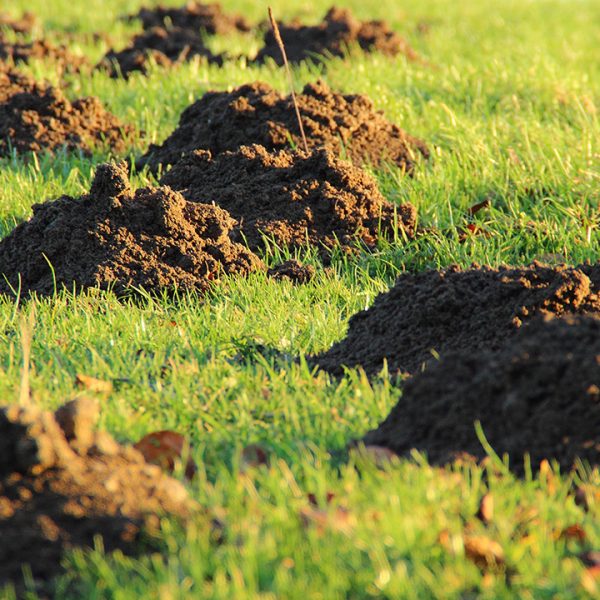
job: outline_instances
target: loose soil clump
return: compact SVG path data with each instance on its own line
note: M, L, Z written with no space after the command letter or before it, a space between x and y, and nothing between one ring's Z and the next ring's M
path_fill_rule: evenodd
M93 431L100 411L98 405L90 399L81 398L65 404L54 414L31 406L25 407L16 405L0 408L0 567L0 586L13 582L20 589L23 584L22 568L29 564L39 591L48 592L50 580L61 572L61 558L68 549L94 547L94 536L101 536L106 551L121 550L127 553L138 552L141 534L157 531L159 515L172 515L185 520L196 508L182 483L163 473L159 467L146 463L142 455L132 447L121 446L108 433Z
M36 16L31 12L27 11L22 14L22 17L14 18L10 17L7 13L0 13L0 31L3 29L7 29L20 34L27 34L32 32L32 30L36 27L38 22Z
M85 57L71 53L64 45L55 45L43 39L39 39L28 42L12 42L5 38L0 31L0 62L5 62L11 64L15 64L21 62L28 64L33 60L53 60L62 71L70 73L77 73L90 64Z
M121 122L117 117L106 111L101 102L95 97L83 98L70 102L58 88L38 83L10 68L2 68L0 72L0 156L8 156L13 150L19 153L48 151L52 152L65 148L69 151L80 151L89 156L95 147L106 147L117 153L124 152L134 137L134 128Z
M186 5L178 8L159 6L151 8L144 7L136 14L128 18L141 20L143 28L147 30L155 27L173 27L204 31L212 35L218 34L223 35L237 31L244 32L250 31L252 27L244 17L238 14L226 14L219 3L188 2Z
M289 281L296 284L302 284L307 283L315 277L316 271L312 265L304 265L294 258L269 269L267 273L269 276L277 281Z
M183 28L166 29L161 27L155 27L134 37L130 46L120 51L110 50L96 67L108 72L112 78L128 78L131 73L136 72L147 74L150 65L153 61L161 67L170 67L177 63L190 60L196 57L202 57L210 63L222 65L225 56L213 54L206 46L202 37L199 32Z
M230 234L235 222L226 211L211 205L187 202L181 195L168 188L144 188L132 193L124 166L104 164L98 167L90 193L77 199L65 195L55 201L33 206L33 218L20 225L0 243L0 271L7 281L0 281L0 293L11 293L11 289L50 295L56 288L79 289L91 287L112 288L117 294L124 293L133 286L151 291L175 288L205 290L223 274L244 274L263 267L262 262L244 246L231 242Z
M195 202L213 202L231 213L239 222L238 234L253 249L264 248L264 236L274 240L278 246L301 247L309 243L319 248L323 256L328 256L332 248L339 245L349 253L360 242L369 247L375 245L380 235L392 235L402 228L408 236L413 235L416 221L416 210L409 204L394 206L383 198L374 179L362 170L336 158L333 154L325 150L315 150L310 153L282 151L271 153L261 146L242 146L238 151L221 153L214 156L208 151L200 150L187 155L162 177L161 184L177 189L188 199Z
M350 47L357 45L366 52L376 51L391 56L402 54L411 60L417 60L418 56L406 41L391 29L385 21L371 21L363 22L355 18L350 10L333 6L329 10L321 23L315 26L307 26L296 20L288 24L278 24L289 62L298 63L304 60L319 60L328 56L343 57L347 55ZM261 64L268 58L273 60L279 65L283 64L281 53L272 30L268 30L264 37L264 46L254 59Z
M386 360L390 374L413 373L436 354L444 356L450 352L496 350L508 339L512 338L524 322L539 314L600 313L600 267L587 265L576 267L534 265L518 268L503 267L496 269L486 267L463 270L455 266L440 272L431 270L416 274L402 274L392 289L376 298L372 307L353 316L350 320L347 336L326 352L313 358L319 366L337 376L343 375L344 367L361 366L369 376L377 375Z
M160 165L167 166L175 163L184 155L195 150L209 150L214 155L228 150L233 151L243 145L258 144L270 150L279 150L292 147L302 147L302 141L291 97L282 95L265 83L257 82L239 87L230 92L208 92L183 112L178 126L161 146L151 145L148 151L137 163L138 168L148 165L152 171L157 171ZM361 95L344 95L334 92L322 81L307 85L297 99L309 148L324 147L339 156L345 155L355 164L371 163L376 167L388 161L411 173L418 156L428 157L429 153L425 142L411 136L385 118L382 112L376 110L368 97Z
M523 473L523 455L529 453L534 470L545 459L558 461L564 470L571 468L578 457L595 465L600 464L600 322L599 317L567 315L561 318L549 316L536 318L493 351L476 349L449 353L406 382L402 397L384 422L364 438L364 443L387 447L400 454L406 454L413 448L426 452L432 464L446 463L466 453L480 459L486 456L475 432L474 421L480 421L486 438L497 454L509 454L512 468L519 473Z

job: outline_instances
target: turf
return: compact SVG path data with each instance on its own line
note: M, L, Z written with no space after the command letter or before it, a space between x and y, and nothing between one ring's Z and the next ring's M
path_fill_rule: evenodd
M325 349L344 336L348 317L366 306L403 271L477 262L487 264L597 260L600 240L598 212L600 193L600 62L598 56L600 5L593 0L471 0L459 3L448 0L347 2L361 18L386 18L430 64L360 54L293 71L297 87L320 76L339 91L367 93L401 128L432 143L433 158L408 179L392 167L375 173L388 199L415 203L427 234L414 241L400 240L353 259L339 257L310 284L298 286L270 281L262 274L227 280L210 295L119 301L109 294L59 295L51 300L0 302L0 397L5 403L18 401L27 314L35 313L31 359L31 390L36 403L53 408L76 393L75 374L82 373L114 381L116 390L103 400L101 425L123 441L134 441L151 430L173 428L190 437L201 473L191 487L193 495L222 523L219 537L203 518L184 531L166 520L159 543L163 552L136 559L96 551L71 553L57 587L57 597L88 598L438 598L583 598L596 593L576 555L587 548L600 549L600 505L586 512L574 502L572 490L578 478L600 485L600 473L582 467L577 475L531 476L519 481L497 465L432 469L421 456L379 467L363 457L348 454L345 446L381 421L402 393L383 376L370 384L357 369L338 382L309 369L301 357ZM173 130L181 110L208 89L226 89L259 78L286 92L285 74L271 63L259 68L238 59L220 68L197 62L117 82L98 72L91 77L68 76L68 96L98 95L116 115L139 129L135 155ZM79 156L12 158L0 162L0 237L29 215L32 204L66 193L77 196L88 189L95 165L108 158L101 152L90 159ZM115 21L120 14L135 11L143 1L12 0L10 11L33 10L48 28L78 32L108 31L121 48L137 26ZM461 534L465 527L500 542L506 556L506 568L481 570L466 557ZM277 17L299 16L316 23L330 5L322 2L292 3L272 2ZM260 443L270 454L270 466L243 470L241 450L250 443ZM211 43L239 54L257 50L259 38L241 35ZM469 223L467 208L486 199L492 204L472 219L487 235L459 236L459 229ZM495 518L487 528L475 518L480 497L489 490L495 501ZM257 21L266 18L261 5L245 0L223 2ZM96 62L107 48L84 37L71 43ZM575 522L584 526L586 542L561 539L558 532ZM25 69L41 78L57 81L51 64L35 63ZM315 494L323 512L311 513L307 494ZM273 247L266 261L274 264L287 252ZM153 180L144 171L133 178L139 187ZM320 266L309 250L300 257Z

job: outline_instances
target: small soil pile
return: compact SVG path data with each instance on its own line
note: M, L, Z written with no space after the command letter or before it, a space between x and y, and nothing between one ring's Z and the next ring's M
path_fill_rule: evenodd
M411 204L395 206L386 201L379 191L373 178L360 169L338 159L327 150L316 150L311 153L281 151L271 154L263 146L242 146L238 151L221 153L213 157L209 151L200 150L187 155L162 177L161 183L181 191L187 199L197 202L213 202L231 213L239 222L239 232L253 250L264 246L263 233L281 246L303 247L307 242L318 247L326 257L332 247L339 245L349 251L360 242L372 247L380 235L391 235L400 227L409 235L413 235L417 213Z
M512 469L523 472L523 454L530 453L533 468L538 467L542 459L556 459L563 469L569 469L578 457L595 465L600 464L600 321L598 317L569 315L562 318L538 317L495 351L475 351L448 354L408 381L401 399L378 429L367 434L363 442L387 447L400 454L408 453L412 447L426 452L433 463L446 463L464 452L482 459L486 454L475 434L474 421L480 420L487 440L498 454L509 453Z
M90 548L94 547L94 536L101 535L106 551L121 550L130 554L140 549L138 542L143 531L156 530L159 515L170 514L184 519L194 511L194 505L182 483L163 473L159 467L146 463L142 455L134 448L121 446L107 433L93 431L99 412L98 404L88 399L77 399L63 406L54 414L32 407L8 406L0 409L0 563L0 586L13 582L20 588L23 580L22 568L28 564L41 591L47 588L49 580L59 574L64 551L78 547Z
M151 145L148 151L137 163L139 169L146 165L155 172L159 167L176 163L181 156L194 150L209 150L214 154L229 150L234 151L243 145L258 144L272 150L303 146L291 97L282 95L264 83L257 82L236 88L231 92L208 92L183 112L178 126L161 146ZM334 92L322 81L307 85L297 99L309 148L325 147L337 155L345 155L356 164L370 163L377 166L386 160L411 173L417 156L429 157L429 153L424 142L409 135L386 119L381 111L376 111L370 99L362 95L344 95Z
M11 42L0 34L0 61L2 61L14 64L21 62L28 63L32 60L49 60L54 61L61 70L71 73L78 73L89 64L86 58L82 56L73 54L68 50L66 46L61 45L57 46L45 40L41 39L35 40L31 42Z
M296 284L301 284L308 283L316 274L315 268L311 265L304 265L294 258L269 269L267 273L270 277L278 281L290 281Z
M111 287L119 294L131 286L142 287L150 291L177 287L204 290L222 273L243 274L263 267L261 261L245 247L231 242L229 235L235 222L227 212L214 206L188 202L179 194L167 188L145 188L132 192L123 166L105 164L98 167L90 192L78 199L64 196L52 202L34 205L32 218L18 227L0 243L0 271L8 281L0 281L0 293L10 293L10 286L23 291L51 295L55 288L77 289L98 286L103 289Z
M218 34L223 35L237 31L246 32L250 31L252 27L242 15L225 13L219 3L188 2L185 6L179 8L167 7L161 5L151 8L144 7L136 14L131 16L130 19L140 19L145 30L155 27L177 27L203 31L212 35Z
M336 375L342 375L345 367L362 366L369 375L377 375L386 360L390 373L414 372L435 353L443 356L452 351L466 350L475 353L486 349L495 350L515 334L523 322L538 314L552 314L600 312L600 267L586 265L575 268L563 266L545 266L535 263L529 267L492 269L487 267L464 270L454 267L444 270L402 275L390 291L379 296L370 309L358 313L350 319L347 337L323 354L313 359L320 367Z
M7 29L20 34L25 34L30 33L37 24L37 17L32 13L27 11L23 13L21 17L17 18L13 18L9 15L5 13L0 13L0 30Z
M134 37L130 46L120 51L110 50L99 63L97 68L107 71L112 78L122 77L127 78L129 74L136 71L146 74L152 61L162 67L170 67L179 62L190 60L195 57L202 57L210 63L221 65L223 61L223 55L214 55L206 46L199 32L183 28L166 29L161 27L155 27Z
M0 69L0 156L7 156L14 150L19 153L47 151L51 152L64 148L70 151L80 151L89 155L94 147L107 147L116 153L125 152L135 133L133 127L123 124L117 117L106 111L100 101L94 97L81 98L71 102L57 88L37 83L28 77L20 74L9 68Z
M385 21L373 21L363 22L356 19L348 9L339 8L334 6L327 13L321 24L314 26L307 26L296 20L288 24L279 24L280 33L285 46L288 60L294 64L305 60L316 60L329 56L342 57L347 55L350 47L357 45L367 52L377 51L390 56L403 54L411 60L417 60L418 56L405 40L394 32ZM264 46L254 59L261 64L268 58L272 59L279 65L283 64L281 53L272 30L268 30L264 37Z

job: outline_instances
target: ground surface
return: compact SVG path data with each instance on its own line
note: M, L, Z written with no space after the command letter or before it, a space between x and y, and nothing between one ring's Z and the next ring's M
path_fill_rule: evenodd
M600 7L596 1L410 1L345 2L362 19L386 18L424 60L362 55L327 61L327 68L300 66L295 71L297 89L320 76L339 92L368 94L390 120L430 145L433 158L409 179L393 168L374 172L388 201L413 203L429 233L412 241L383 245L370 256L335 258L324 271L314 252L298 256L318 267L316 276L305 286L271 280L263 273L227 280L211 295L119 302L114 296L92 293L27 303L0 302L0 398L7 403L18 399L23 351L23 318L35 311L30 378L34 402L53 409L74 393L77 372L112 381L114 390L102 398L101 426L121 441L134 441L153 429L174 429L190 437L200 472L191 487L193 497L213 512L223 535L207 531L205 520L183 532L169 521L163 524L163 553L132 559L98 550L67 556L66 572L56 583L59 597L158 598L359 598L586 597L598 592L577 555L600 548L600 502L575 503L572 477L547 475L519 478L467 464L453 471L430 468L422 460L397 462L382 469L346 452L346 446L382 421L402 393L383 377L370 382L356 369L337 381L291 359L323 351L344 337L349 316L368 306L402 272L473 263L522 265L537 259L574 264L597 259L600 240L596 211L600 193L600 62L598 58ZM226 61L222 68L193 60L170 71L156 69L122 82L97 71L93 76L65 74L69 99L96 94L118 118L138 128L135 155L166 138L176 126L179 113L208 89L223 90L259 79L287 94L285 74L272 64L249 66L242 60ZM0 236L31 215L31 204L66 194L77 197L89 191L94 168L107 154L5 159L0 164ZM31 10L58 43L58 30L68 31L68 46L96 64L111 46L122 48L142 26L116 19L147 4L141 0L90 0L86 2L12 0L9 11ZM324 2L272 2L275 15L317 23L330 6ZM502 546L506 569L479 568L473 561L472 536L489 538ZM254 54L260 46L260 37L238 34L209 41L214 53ZM224 5L255 22L265 19L265 8L251 1L229 0ZM270 465L250 469L242 449L255 442L270 456ZM60 76L50 63L33 61L23 70L56 83ZM494 497L494 516L488 526L474 516L486 491ZM586 532L584 541L560 532L576 523ZM470 221L466 209L486 199L491 203ZM135 188L154 182L144 173L132 177ZM487 235L463 234L470 223L486 230ZM598 485L599 475L581 471L584 480ZM274 248L266 262L275 265L282 258Z

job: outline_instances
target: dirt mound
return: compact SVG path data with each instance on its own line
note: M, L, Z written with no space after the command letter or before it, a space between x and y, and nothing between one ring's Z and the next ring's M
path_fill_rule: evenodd
M312 265L304 265L295 259L291 259L273 267L268 270L267 274L274 279L278 281L290 281L297 284L303 284L308 282L315 277L316 271Z
M106 551L118 549L130 553L135 552L142 531L156 529L159 515L169 514L185 518L194 510L194 504L181 483L163 473L159 467L146 463L142 455L134 448L121 446L106 432L93 432L99 412L98 404L88 399L77 399L63 406L54 414L31 407L12 406L0 408L0 562L0 586L13 582L18 585L23 582L22 568L28 563L41 589L53 577L59 574L61 558L66 550L78 547L94 547L94 536L101 535Z
M0 242L0 271L9 282L0 281L0 292L9 293L11 288L51 295L56 288L113 287L118 294L131 286L142 287L150 291L177 287L204 290L223 272L243 274L262 267L261 261L244 247L231 241L229 235L235 222L227 212L214 206L188 202L179 194L167 188L145 188L132 192L123 166L105 164L98 167L90 192L78 199L64 196L52 202L34 205L32 218L16 227L12 233Z
M190 60L195 57L202 57L210 63L221 65L223 61L223 55L214 55L206 46L199 32L183 28L166 29L161 27L155 27L134 37L130 46L120 51L110 50L96 67L106 71L114 78L122 77L127 78L130 73L137 71L146 74L149 66L152 61L163 67L170 67L179 62Z
M13 69L0 69L0 156L7 156L13 150L19 153L47 151L51 152L64 148L70 151L80 151L89 155L94 147L107 147L118 153L126 150L134 135L134 128L124 124L112 114L106 111L100 101L94 97L83 98L70 102L58 88L37 83L28 77L20 74Z
M178 126L161 146L151 145L147 152L138 162L139 169L146 165L155 172L160 165L174 164L181 156L194 150L210 150L214 155L227 150L234 151L243 145L258 144L270 150L279 150L292 146L303 147L291 97L282 95L264 83L257 82L239 87L230 92L208 92L183 112ZM409 172L413 170L416 155L430 156L425 143L409 135L386 119L381 111L376 111L370 99L362 95L344 95L334 92L322 81L307 85L297 98L309 148L324 147L338 155L345 155L356 164L371 163L377 166L384 161L392 162Z
M225 13L219 3L188 2L185 6L177 8L167 7L161 5L151 8L143 7L136 15L131 15L130 19L140 19L145 30L155 27L177 27L196 30L200 30L212 35L217 34L227 34L236 31L247 32L251 30L251 25L242 15Z
M394 229L403 228L409 236L413 234L417 211L409 204L395 206L387 202L380 193L374 180L362 170L338 159L326 150L316 150L311 153L282 151L271 153L261 146L242 146L238 151L221 153L213 157L209 151L200 150L187 155L162 177L161 183L178 190L188 199L197 202L213 202L230 213L240 223L239 232L252 249L263 248L263 233L282 246L304 246L307 242L316 246L327 256L329 249L338 244L348 250L361 240L366 246L374 246L380 233L392 234Z
M426 452L433 463L445 463L464 452L483 459L485 453L475 433L473 422L479 419L487 439L498 454L509 453L512 468L521 473L523 469L523 455L528 452L536 469L542 459L556 459L564 470L570 468L578 457L595 465L600 463L600 318L568 315L562 318L537 317L516 335L499 346L496 351L477 350L446 354L439 362L431 363L424 372L417 374L405 384L403 396L380 427L365 436L365 443L388 447L402 455L414 448Z
M61 70L71 73L77 73L90 64L84 56L72 54L65 46L61 45L57 46L43 39L39 39L28 42L11 42L0 34L0 61L2 61L14 64L21 62L28 63L32 60L49 60L54 61Z
M294 64L307 59L314 60L329 56L343 57L347 55L349 47L357 45L367 52L377 51L390 56L402 54L411 60L417 60L418 56L405 40L394 32L385 21L373 21L363 22L356 19L348 9L333 7L329 9L322 22L315 26L307 26L296 20L288 24L279 24L280 33L285 46L288 60ZM258 53L255 60L261 64L268 58L272 59L279 65L283 64L281 54L272 31L268 30L264 37L264 46Z
M20 17L16 18L9 17L11 16L6 13L0 13L0 30L4 29L8 29L21 34L31 33L35 26L36 27L38 22L36 17L33 13L26 11Z
M344 367L362 366L370 376L378 373L386 360L390 373L414 372L435 353L443 356L452 351L466 350L475 353L486 349L495 350L515 334L523 322L538 314L554 314L600 312L600 267L586 265L578 267L556 266L551 267L535 263L529 267L492 269L488 267L461 270L455 266L441 272L433 271L402 275L390 291L379 296L370 309L358 313L350 319L347 337L323 354L313 359L320 367L340 376Z

